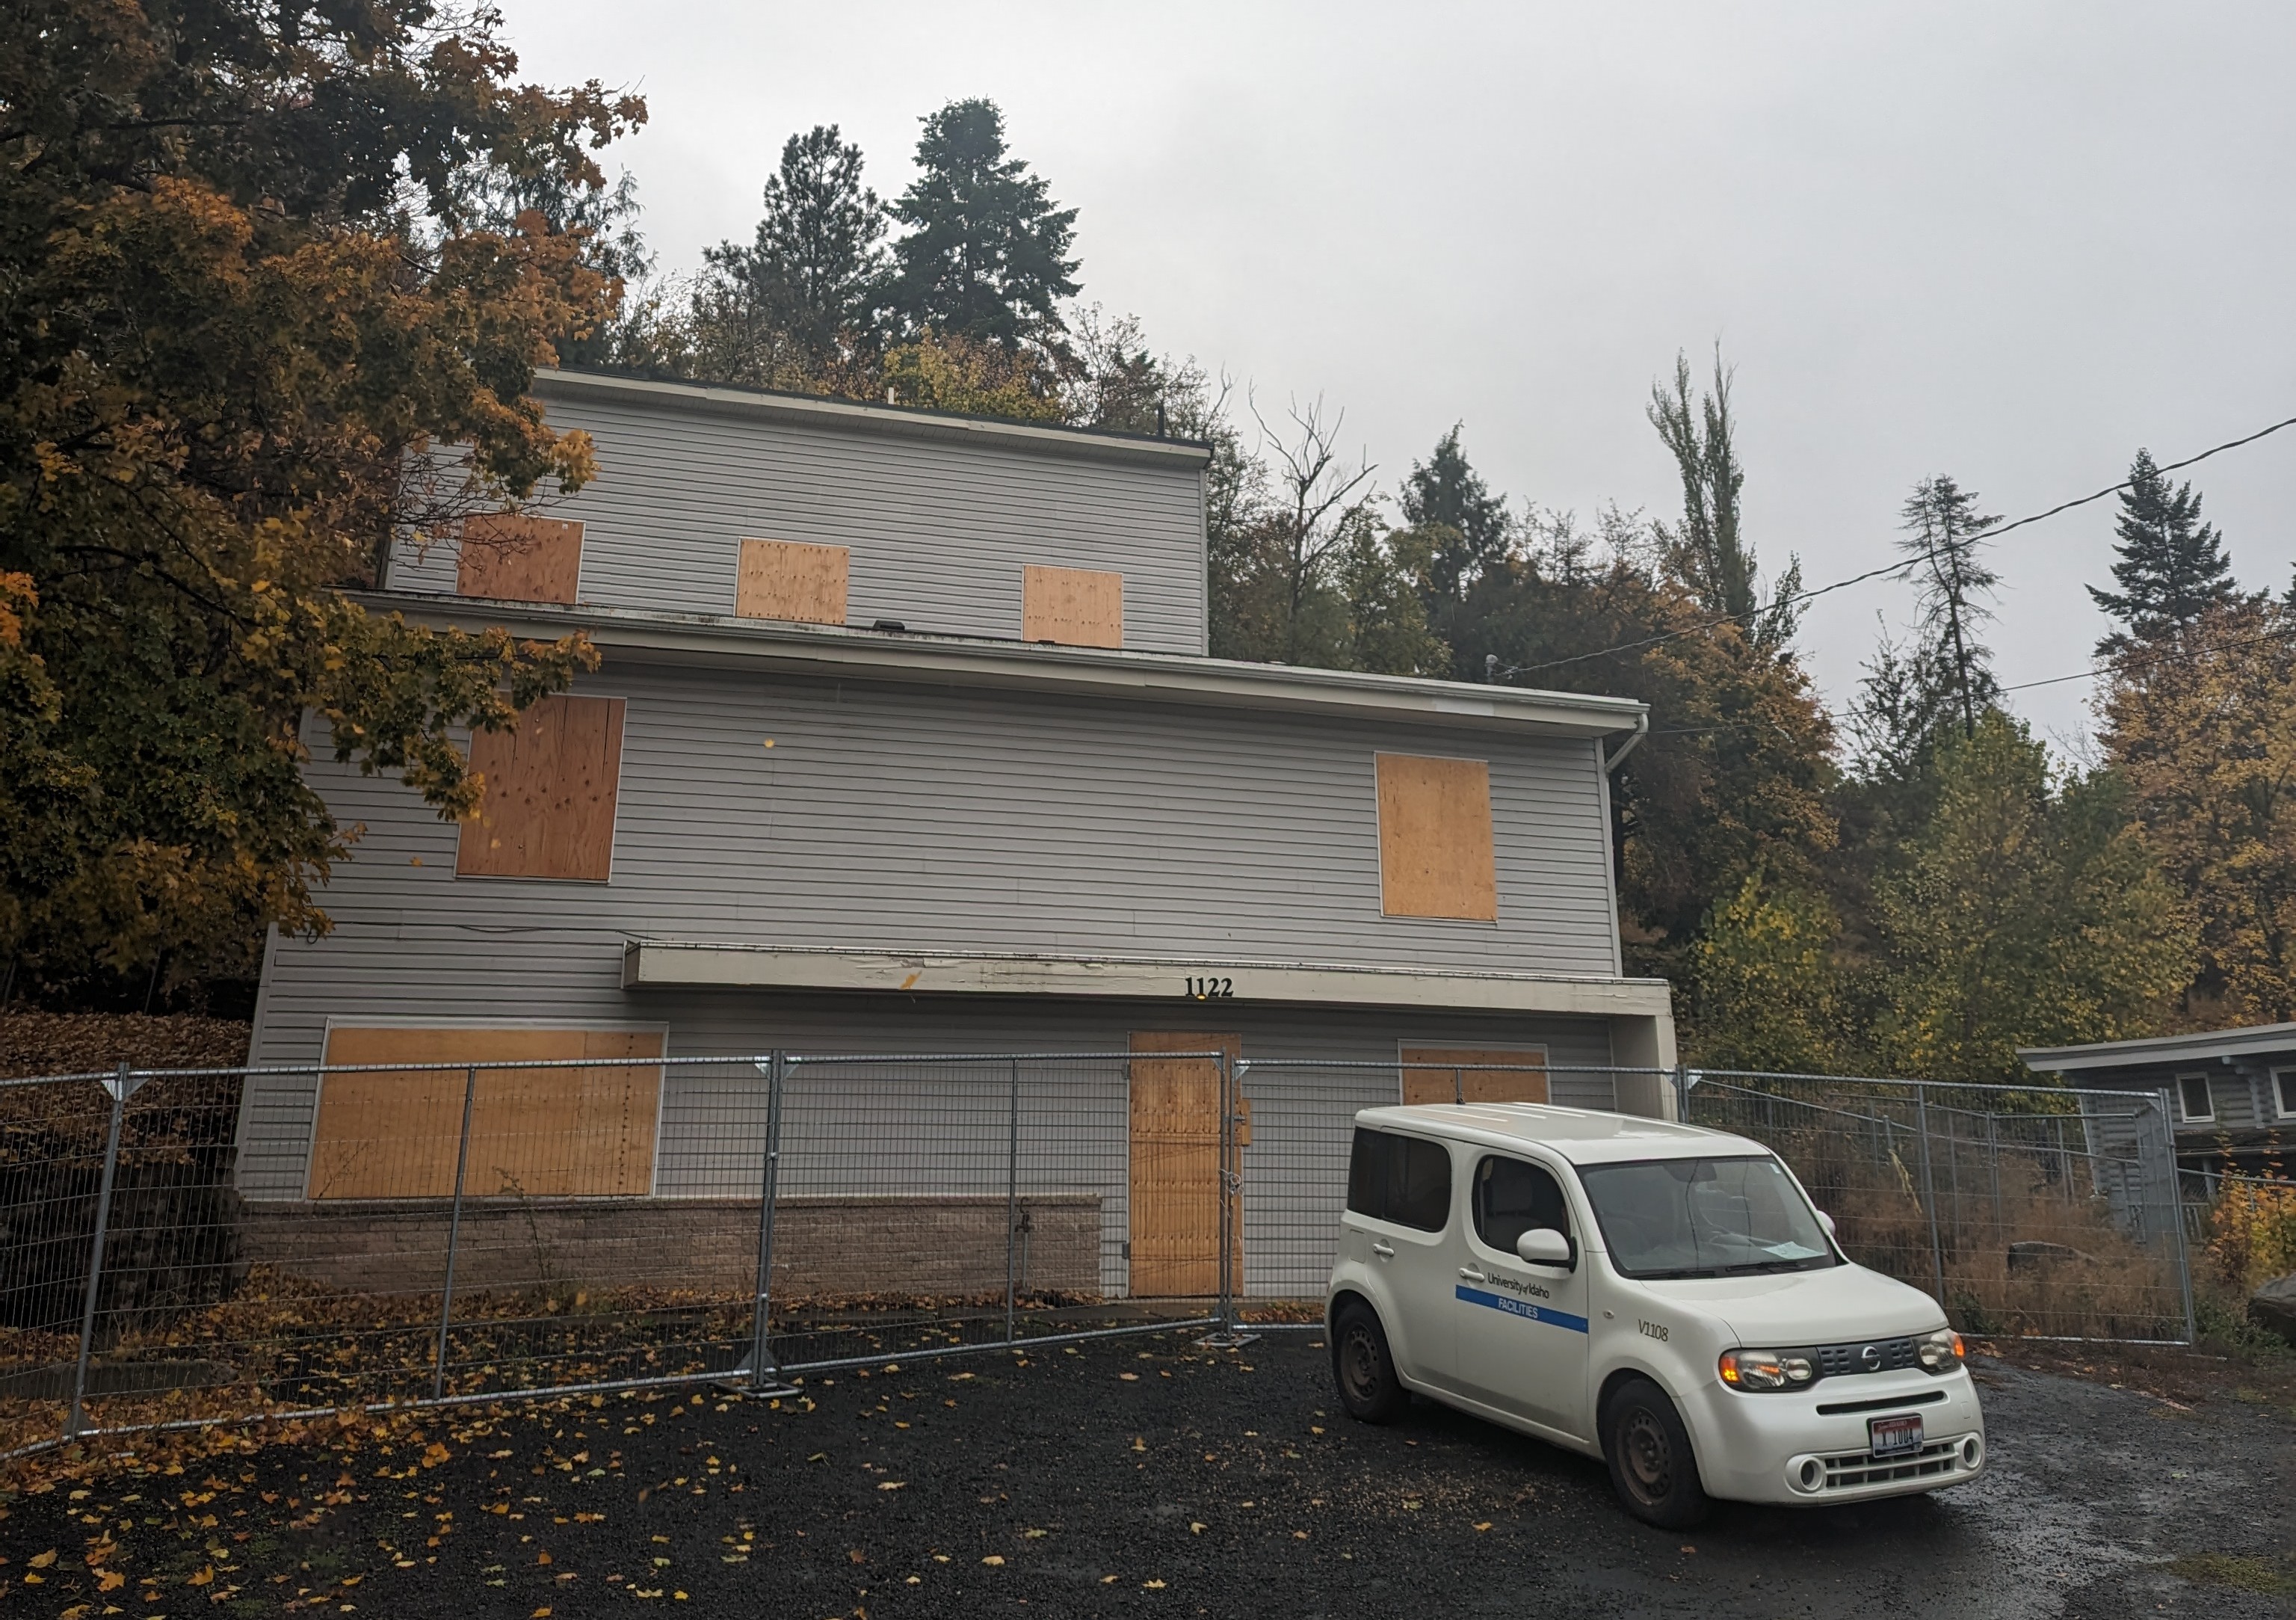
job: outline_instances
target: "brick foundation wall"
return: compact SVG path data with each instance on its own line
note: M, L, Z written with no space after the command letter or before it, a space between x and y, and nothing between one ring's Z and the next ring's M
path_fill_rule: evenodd
M720 1293L752 1288L759 1230L758 1205L733 1199L483 1198L463 1203L455 1289L645 1287ZM774 1290L783 1298L829 1295L955 1296L1003 1293L1006 1279L1004 1197L793 1197L776 1204ZM451 1212L444 1201L249 1202L242 1208L243 1258L330 1288L365 1293L433 1293L442 1286ZM1023 1290L1092 1296L1101 1292L1102 1200L1095 1194L1023 1196L1016 1212Z

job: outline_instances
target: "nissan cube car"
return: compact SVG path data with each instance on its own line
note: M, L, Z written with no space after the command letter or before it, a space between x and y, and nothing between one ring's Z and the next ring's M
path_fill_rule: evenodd
M1359 1112L1326 1317L1341 1402L1356 1419L1386 1422L1414 1392L1605 1461L1620 1499L1636 1517L1671 1528L1697 1522L1712 1497L1771 1503L1833 1503L1928 1491L1978 1477L1987 1461L1983 1420L1960 1338L1928 1295L1848 1261L1797 1180L1770 1151L1749 1139L1663 1122L1542 1105L1388 1106Z

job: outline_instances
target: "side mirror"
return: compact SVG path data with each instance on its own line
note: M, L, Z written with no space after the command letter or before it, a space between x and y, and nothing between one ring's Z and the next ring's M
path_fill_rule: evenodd
M1836 1237L1836 1225L1830 1214L1821 1210L1816 1212L1817 1220L1830 1239Z
M1515 1248L1519 1257L1527 1263L1570 1269L1576 1264L1571 1241L1561 1231L1549 1228L1526 1229L1519 1238Z

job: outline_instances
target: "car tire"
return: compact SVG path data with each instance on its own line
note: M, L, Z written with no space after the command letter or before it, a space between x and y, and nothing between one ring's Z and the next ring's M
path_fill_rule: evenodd
M1331 1339L1334 1378L1341 1405L1352 1419L1372 1424L1388 1424L1403 1410L1408 1396L1397 1377L1386 1336L1375 1312L1362 1301L1352 1301L1337 1314Z
M1710 1502L1702 1487L1688 1432L1672 1402L1654 1382L1637 1377L1619 1387L1606 1405L1603 1423L1603 1451L1616 1494L1629 1512L1646 1522L1669 1529L1688 1528L1706 1517Z

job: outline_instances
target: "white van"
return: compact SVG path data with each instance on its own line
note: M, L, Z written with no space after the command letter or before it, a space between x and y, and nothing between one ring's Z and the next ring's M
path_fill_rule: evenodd
M1606 1462L1620 1498L1636 1516L1671 1528L1697 1522L1711 1497L1776 1503L1830 1503L1922 1492L1972 1479L1985 1468L1984 1421L1959 1338L1929 1295L1846 1260L1800 1183L1770 1151L1751 1139L1664 1122L1541 1105L1384 1106L1358 1113L1339 1254L1327 1292L1326 1322L1341 1403L1358 1420L1389 1421L1413 1391Z

